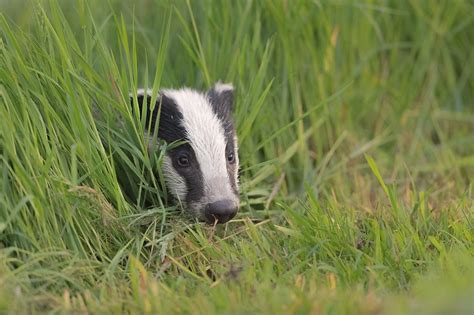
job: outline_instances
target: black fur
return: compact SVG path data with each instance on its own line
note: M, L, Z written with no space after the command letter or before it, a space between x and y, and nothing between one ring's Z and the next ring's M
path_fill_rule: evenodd
M234 104L234 93L233 89L230 89L219 92L213 87L207 93L208 98L214 112L217 116L221 123L224 129L226 142L226 158L231 153L238 154L235 150L235 131L232 117L232 113ZM238 196L238 190L234 178L234 174L236 165L234 164L227 163L228 176L230 180L234 193Z
M186 201L187 203L199 201L204 196L203 177L200 167L194 152L190 145L186 143L175 148L169 151L168 154L173 162L173 166L180 176L184 178L186 183L187 190ZM178 158L181 154L186 154L189 160L190 164L188 167L184 168L180 167L177 162Z
M161 93L153 110L150 109L151 96L147 95L138 95L137 99L140 111L140 115L145 114L145 122L149 132L153 133L158 122L158 138L165 141L169 144L178 141L187 141L186 131L182 124L183 117L174 100L165 94ZM187 189L186 202L198 201L204 196L203 177L197 160L194 151L187 142L167 151L168 155L172 161L174 168L181 177L185 179ZM177 162L178 158L183 154L188 157L190 164L188 167L180 167ZM131 96L131 102L133 106L133 99ZM144 102L146 97L146 105Z
M234 129L232 117L233 106L234 102L234 92L232 89L226 90L219 92L213 87L207 93L208 98L214 112L222 123L227 137L228 136L233 135Z
M227 163L227 167L228 177L230 181L233 192L238 196L239 194L234 177L235 172L235 168L238 166L234 163L232 164L228 162ZM226 139L227 143L226 150L226 158L230 153L234 153L234 159L237 159L237 152L235 151L234 140L233 138L229 139Z
M140 115L145 114L145 122L148 129L148 132L152 134L155 129L156 124L158 121L158 138L170 143L177 141L186 140L186 130L181 124L183 117L176 104L173 99L168 97L164 94L160 94L152 113L150 106L151 100L151 96L147 95L138 95L137 97ZM129 98L133 107L133 97ZM146 97L146 104L143 103ZM143 107L145 105L146 105L145 110ZM157 116L160 112L160 117ZM159 111L161 106L161 112Z

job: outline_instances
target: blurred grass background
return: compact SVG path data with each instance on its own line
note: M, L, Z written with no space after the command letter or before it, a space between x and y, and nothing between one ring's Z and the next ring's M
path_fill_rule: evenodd
M474 308L473 223L474 132L474 4L469 1L209 1L160 0L122 1L18 1L0 1L0 312L21 313L222 313L471 314ZM161 187L160 165L163 152L148 153L141 137L144 126L128 107L128 93L139 87L192 87L205 90L218 80L233 82L237 90L236 120L240 143L242 195L241 211L235 221L216 229L191 222L170 202ZM102 112L98 120L93 104Z

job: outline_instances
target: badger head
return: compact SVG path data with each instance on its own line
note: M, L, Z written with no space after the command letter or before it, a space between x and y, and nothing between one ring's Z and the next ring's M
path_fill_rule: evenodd
M167 89L160 91L156 105L152 111L150 107L151 95L151 90L138 90L138 103L140 111L146 114L145 124L150 127L150 133L158 123L158 138L168 143L179 142L184 143L167 151L163 162L162 171L169 191L194 217L209 223L225 223L234 217L237 212L239 204L238 181L238 169L239 165L237 139L232 117L234 90L232 85L219 83L204 93L186 88L177 90ZM146 101L146 108L142 109Z

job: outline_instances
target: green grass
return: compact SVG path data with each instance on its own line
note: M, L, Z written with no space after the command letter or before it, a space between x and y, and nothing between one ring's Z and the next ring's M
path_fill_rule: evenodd
M295 314L473 314L474 242L473 226L474 212L474 4L468 0L422 1L165 1L21 1L0 1L0 313L60 313L105 314L110 313ZM128 93L140 85L152 88L190 86L204 90L218 80L233 82L237 90L236 121L239 135L241 166L241 209L235 221L215 228L193 222L169 200L161 187L160 165L163 152L148 152L141 135L145 127L127 105ZM101 112L100 119L94 119L93 104Z

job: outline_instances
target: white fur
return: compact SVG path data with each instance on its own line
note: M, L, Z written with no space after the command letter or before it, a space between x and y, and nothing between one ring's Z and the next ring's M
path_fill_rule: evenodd
M164 158L162 168L163 174L165 178L167 186L169 190L178 200L182 201L186 200L187 188L186 184L183 178L177 173L172 164L172 162L169 156L165 155Z
M152 89L148 88L149 89L146 89L141 88L137 90L137 95L145 95L145 94L149 96L153 95L152 94ZM129 93L129 96L132 97L133 95L133 93Z
M234 89L233 85L228 83L225 83L217 82L214 86L215 91L220 94L221 93L227 91L233 91Z

